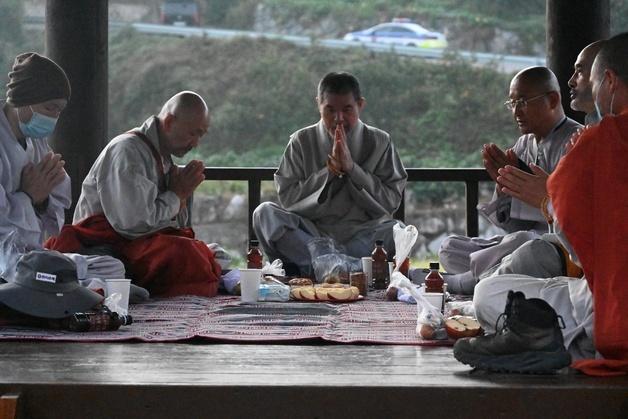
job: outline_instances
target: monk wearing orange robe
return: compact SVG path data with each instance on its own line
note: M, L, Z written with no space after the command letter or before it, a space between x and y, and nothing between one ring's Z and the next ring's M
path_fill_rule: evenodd
M615 375L628 374L628 283L628 171L626 167L628 163L628 32L609 39L595 58L591 74L592 91L598 111L605 116L598 126L587 128L549 179L548 188L556 219L582 266L593 296L594 328L594 346L603 359L586 359L577 361L572 365L590 375Z

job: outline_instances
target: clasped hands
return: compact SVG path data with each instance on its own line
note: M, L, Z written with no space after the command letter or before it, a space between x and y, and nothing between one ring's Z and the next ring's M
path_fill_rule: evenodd
M346 134L341 123L337 123L334 135L334 142L331 154L328 155L327 166L328 170L335 176L342 178L344 174L350 172L353 168L354 163L346 141Z
M20 190L28 195L31 199L33 206L41 206L48 198L53 189L63 181L65 177L65 173L64 169L65 161L61 159L61 155L51 152L47 152L37 164L30 162L23 167L20 182Z
M181 208L185 207L186 200L190 197L201 182L205 179L204 174L204 163L197 160L192 160L183 168L174 165L170 168L169 175L168 189L176 194L181 201Z
M543 200L548 194L546 185L549 174L535 164L528 164L533 173L528 173L518 168L518 158L512 149L504 151L494 144L483 145L482 154L484 166L491 177L497 184L498 193L504 193L520 200L536 208L539 208Z

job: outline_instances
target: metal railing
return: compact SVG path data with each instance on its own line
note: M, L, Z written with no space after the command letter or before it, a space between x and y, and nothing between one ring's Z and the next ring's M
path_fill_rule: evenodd
M466 220L466 235L471 236L478 236L479 228L477 205L479 200L479 183L492 180L484 168L406 168L408 175L408 182L465 182ZM226 181L248 181L248 227L249 237L253 236L252 221L253 210L261 203L261 181L272 181L276 168L262 167L206 167L204 171L205 180ZM405 221L405 199L402 199L400 206L393 216L397 219Z

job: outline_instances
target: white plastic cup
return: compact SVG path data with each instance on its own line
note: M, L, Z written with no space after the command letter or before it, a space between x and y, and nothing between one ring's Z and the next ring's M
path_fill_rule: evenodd
M367 281L368 287L372 287L373 276L372 273L372 258L373 257L370 256L366 257L362 257L361 260L362 266L362 270L364 273Z
M389 280L393 277L392 276L394 269L395 265L394 262L388 262Z
M261 280L262 273L261 269L240 269L240 277L241 299L241 303L255 303L258 301L259 293L259 288Z
M120 298L117 303L118 307L117 311L114 307L109 307L114 311L118 312L119 314L124 315L128 314L128 309L131 279L105 279L106 289L106 297L108 298L116 293L120 295Z

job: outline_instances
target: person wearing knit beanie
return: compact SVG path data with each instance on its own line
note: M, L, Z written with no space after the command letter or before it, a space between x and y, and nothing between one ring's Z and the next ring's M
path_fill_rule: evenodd
M64 220L64 213L71 205L70 180L64 168L65 163L59 154L54 153L48 143L47 138L53 133L60 115L65 108L70 97L70 84L64 70L52 60L36 53L28 52L17 56L9 74L5 100L0 100L0 182L0 215L0 237L6 237L12 233L16 245L25 250L40 248L44 239L59 232Z
M60 114L67 104L71 91L69 81L63 69L53 61L48 58L33 52L27 52L17 56L11 70L8 75L9 79L7 86L6 101L3 107L4 112L17 139L25 146L24 142L26 137L38 139L47 137L52 134Z
M9 79L7 86L7 103L15 107L22 107L42 103L54 99L62 99L69 100L71 91L69 81L62 68L49 58L43 56L33 52L19 54L15 60L12 70L8 75Z

